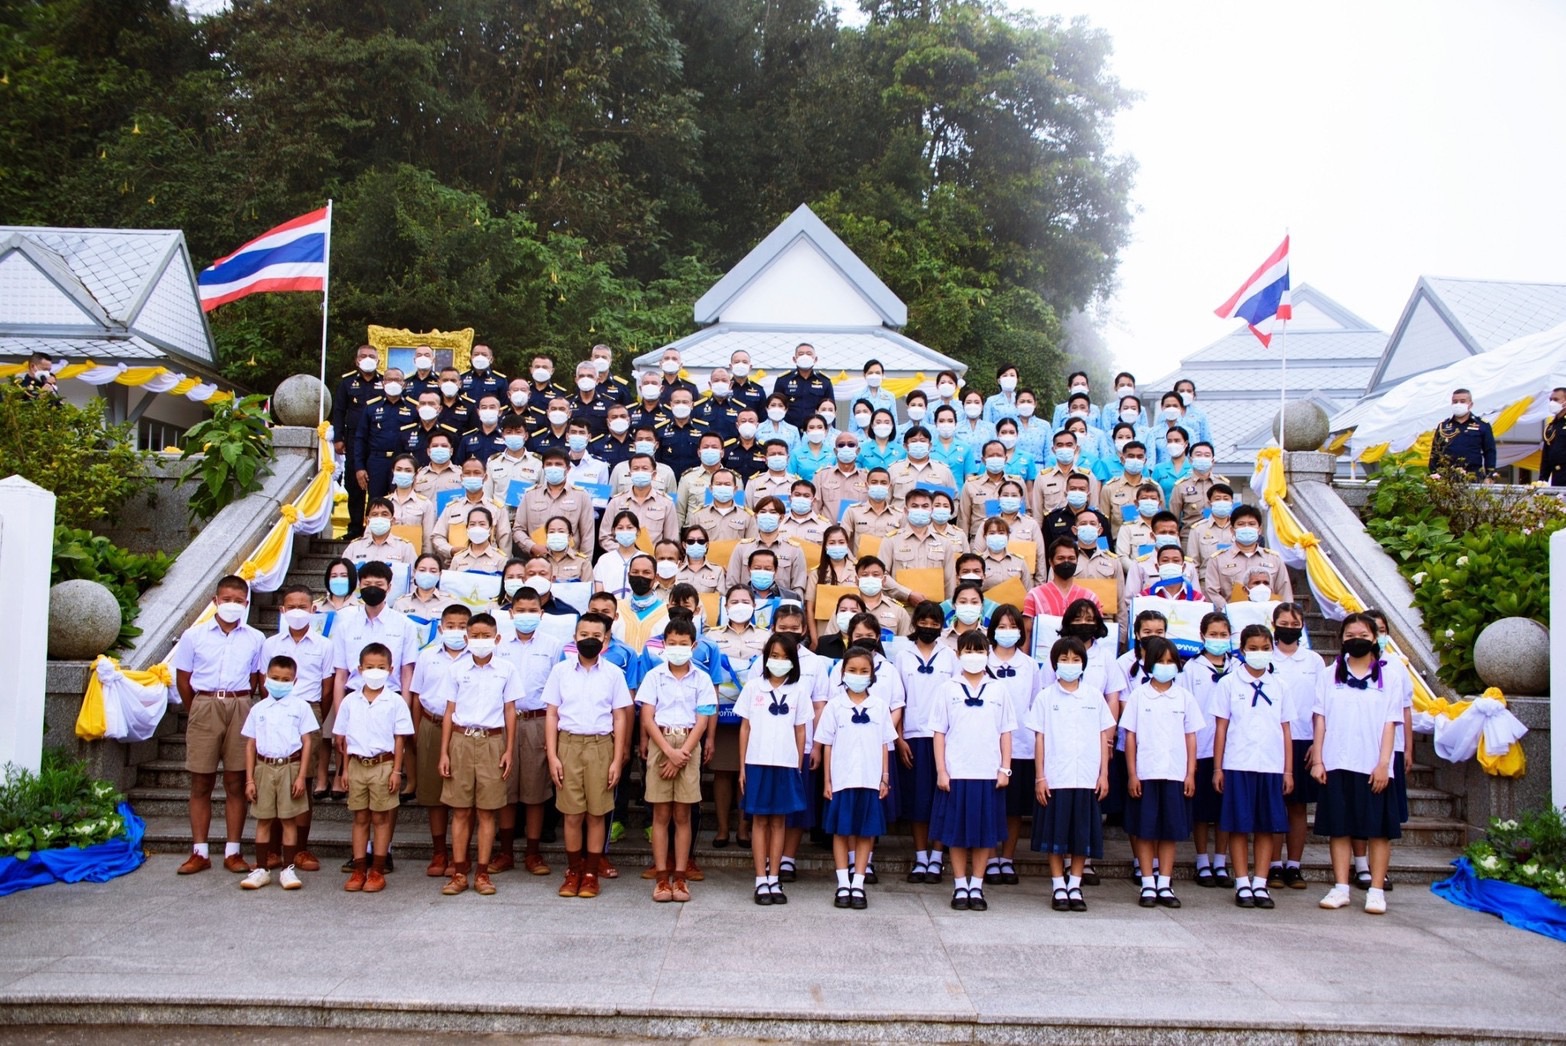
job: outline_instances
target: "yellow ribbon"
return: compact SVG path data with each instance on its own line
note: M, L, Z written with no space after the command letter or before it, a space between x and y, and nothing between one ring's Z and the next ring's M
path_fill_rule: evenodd
M118 660L101 654L93 663L82 705L74 729L77 736L84 740L98 740L106 736L107 726L102 685L97 672L99 662L105 662L119 669ZM120 670L124 678L137 685L145 686L160 684L166 687L173 684L173 675L167 663L161 663L144 670Z

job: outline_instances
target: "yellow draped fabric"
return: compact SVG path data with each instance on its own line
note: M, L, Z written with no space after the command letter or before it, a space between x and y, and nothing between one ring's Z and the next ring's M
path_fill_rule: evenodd
M98 740L105 736L107 727L102 684L97 673L98 661L105 661L118 668L120 664L114 659L100 654L89 674L89 680L74 731L78 737L85 740ZM122 675L132 683L143 686L160 684L166 687L173 683L172 672L167 664L157 664L146 670L120 670Z
M1526 757L1519 742L1511 743L1506 752L1498 755L1493 755L1487 751L1482 733L1481 733L1476 757L1484 770L1491 775L1515 778L1523 776L1526 770ZM1505 698L1498 688L1490 687L1482 695L1505 704Z
M199 379L186 376L163 366L148 365L128 368L114 378L113 383L131 387L142 387L164 376L179 376L181 380L164 392L169 395L185 396L189 392L202 384ZM100 365L90 361L70 364L55 372L57 380L75 379ZM12 378L25 372L26 364L0 364L0 379ZM202 402L213 404L232 398L233 393L215 388Z

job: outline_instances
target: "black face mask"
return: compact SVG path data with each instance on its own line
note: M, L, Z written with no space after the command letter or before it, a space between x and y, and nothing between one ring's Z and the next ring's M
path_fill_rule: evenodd
M1293 645L1299 642L1303 634L1303 627L1275 626L1274 634L1277 641L1285 645Z
M636 576L631 576L628 580L629 586L633 594L637 596L646 596L651 592L653 585L653 579Z
M581 656L589 660L597 658L602 652L604 644L603 640L596 638L579 639L576 644L578 652Z
M1061 634L1066 637L1074 637L1086 642L1092 641L1100 638L1100 626L1090 623L1068 624L1061 629Z
M370 607L379 606L386 600L387 590L379 587L367 586L360 589L360 597L363 604Z
M939 639L942 631L940 628L930 627L921 627L914 629L913 635L917 642L928 644L933 644Z
M1057 564L1054 564L1052 568L1055 575L1063 580L1069 580L1074 577L1077 566L1075 559Z
M1379 649L1378 644L1375 640L1359 637L1343 640L1341 645L1344 653L1350 657L1357 658L1368 656Z

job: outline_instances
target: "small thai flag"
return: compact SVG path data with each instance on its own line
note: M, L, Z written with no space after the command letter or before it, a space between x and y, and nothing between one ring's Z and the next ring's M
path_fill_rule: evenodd
M1291 318L1289 260L1289 236L1226 302L1214 311L1222 319L1240 318L1246 321L1251 331L1265 346L1269 346L1275 320L1287 320Z
M330 226L330 208L321 208L275 227L202 271L198 278L198 289L203 311L209 311L221 305L254 293L289 291L324 291L327 274L327 255Z

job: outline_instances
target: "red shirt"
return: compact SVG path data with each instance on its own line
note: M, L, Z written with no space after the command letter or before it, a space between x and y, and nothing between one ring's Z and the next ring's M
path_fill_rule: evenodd
M1051 581L1031 589L1026 596L1022 610L1024 615L1029 617L1044 616L1063 616L1067 607L1078 599L1086 599L1101 609L1099 597L1092 591L1074 583L1064 595Z

